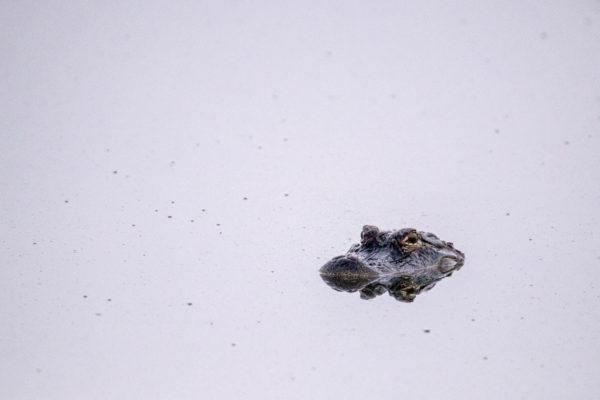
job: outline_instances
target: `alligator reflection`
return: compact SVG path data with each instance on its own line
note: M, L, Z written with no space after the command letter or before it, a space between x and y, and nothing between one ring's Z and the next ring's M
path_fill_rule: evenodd
M322 279L335 290L350 292L359 291L362 299L370 299L387 292L399 301L412 302L417 295L432 288L440 280L450 275L464 265L464 254L454 248L452 243L443 241L431 233L417 231L411 228L381 232L376 226L365 225L361 234L361 244L354 244L346 255L335 257L320 269Z

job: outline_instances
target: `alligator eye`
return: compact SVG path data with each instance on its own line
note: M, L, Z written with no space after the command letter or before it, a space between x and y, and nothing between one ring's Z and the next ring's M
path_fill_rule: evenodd
M420 243L420 239L417 233L415 232L411 232L402 239L401 243L404 245L412 245L412 246L416 245Z

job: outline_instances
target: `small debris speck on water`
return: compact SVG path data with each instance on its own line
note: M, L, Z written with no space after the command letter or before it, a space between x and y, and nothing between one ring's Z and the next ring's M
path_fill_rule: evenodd
M169 214L168 218L172 218L171 214L170 216Z
M243 200L247 200L248 198L247 197L243 197Z
M430 329L424 329L423 332L426 333L430 333Z
M289 194L287 193L284 194L285 197L289 197Z
M68 203L69 203L69 200L66 200L63 202Z
M83 298L87 298L88 296L87 295L83 295Z
M118 172L119 171L115 170L114 169L113 174L117 174Z
M236 347L236 343L231 343L231 347Z
M506 216L510 216L510 212L509 214L507 211Z
M193 303L189 302L187 304L188 306L192 306Z
M110 302L113 300L110 298L108 298L107 301Z

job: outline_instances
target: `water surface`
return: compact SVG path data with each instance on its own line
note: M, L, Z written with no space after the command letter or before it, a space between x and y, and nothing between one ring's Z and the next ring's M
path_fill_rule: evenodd
M531 3L488 7L471 4L270 4L168 5L147 1L142 5L87 4L62 6L3 3L1 32L0 205L0 397L13 399L140 398L392 398L593 399L599 394L600 244L599 236L600 154L600 4ZM328 259L346 252L366 223L389 229L412 227L437 234L467 254L465 267L410 303L401 303L386 295L368 301L329 289L317 272Z

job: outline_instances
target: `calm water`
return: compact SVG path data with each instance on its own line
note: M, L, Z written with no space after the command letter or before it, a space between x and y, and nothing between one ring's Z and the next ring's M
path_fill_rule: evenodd
M2 3L0 7L1 84L0 95L0 399L199 398L380 398L595 399L600 392L600 235L600 40L600 3L544 2L488 8L478 4L346 4L173 4L146 2L129 6ZM331 290L320 278L318 268L359 241L361 227L369 223L388 229L411 227L437 234L467 254L465 266L411 303L400 303L386 294L369 301Z

